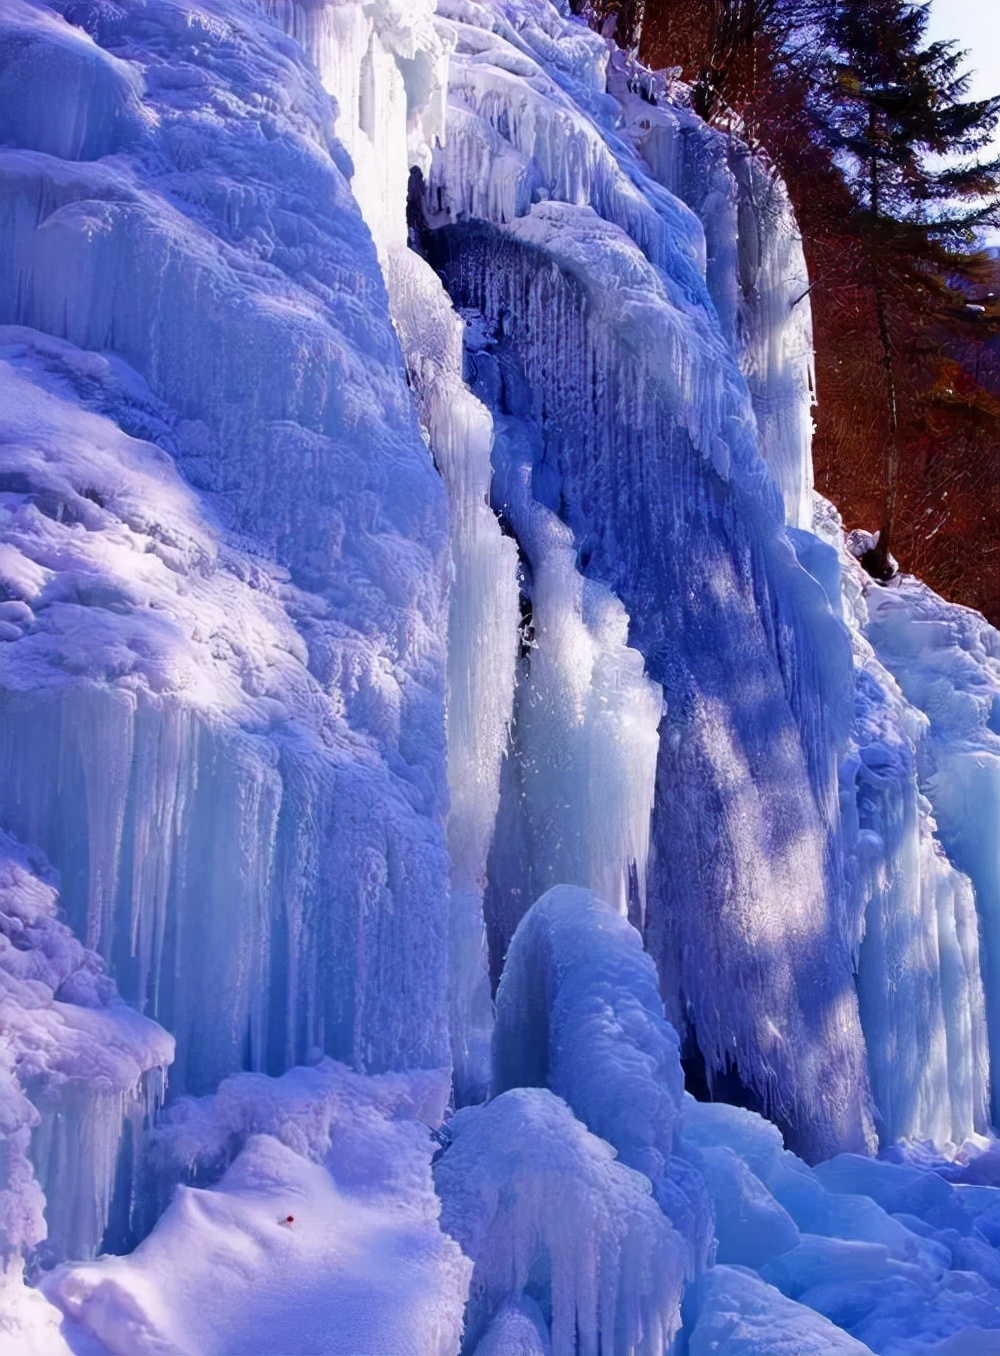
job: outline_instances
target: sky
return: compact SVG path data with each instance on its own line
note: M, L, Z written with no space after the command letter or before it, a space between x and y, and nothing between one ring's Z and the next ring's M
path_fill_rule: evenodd
M933 40L948 38L957 40L960 47L968 49L967 65L975 71L974 80L969 92L969 97L977 98L1000 94L1000 0L931 0L927 37Z
M956 38L962 46L970 49L970 64L978 70L976 93L989 94L1000 92L1000 4L995 0L931 0L930 9L929 36L933 38Z
M962 48L968 49L967 65L976 72L967 97L978 98L1000 94L1000 0L930 0L930 14L927 37L931 40L950 38L957 40ZM1000 245L1000 231L992 231L984 238L992 245ZM996 137L996 154L1000 156L1000 128Z

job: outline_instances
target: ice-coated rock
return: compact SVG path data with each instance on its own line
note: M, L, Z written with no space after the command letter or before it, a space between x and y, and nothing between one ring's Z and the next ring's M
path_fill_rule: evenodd
M693 1324L689 1345L690 1356L867 1356L871 1349L848 1335L810 1309L792 1302L751 1272L739 1267L720 1266L707 1273L698 1285L697 1318Z

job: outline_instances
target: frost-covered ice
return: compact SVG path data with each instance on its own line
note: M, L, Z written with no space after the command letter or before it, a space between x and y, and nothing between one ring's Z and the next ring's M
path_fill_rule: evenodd
M144 1124L160 1100L175 1043L165 1031L122 1002L98 955L84 947L57 916L57 895L50 868L41 856L0 832L0 1136L0 1345L28 1356L59 1356L64 1350L57 1316L41 1297L20 1283L26 1261L93 1256L105 1235L117 1186L124 1189L126 1215L137 1174L136 1154ZM118 1173L123 1152L125 1175Z
M842 1345L845 1351L871 1350L885 1356L920 1356L966 1331L970 1350L990 1351L1000 1336L1000 1298L996 1222L1000 1188L982 1187L979 1195L954 1187L934 1172L845 1155L812 1169L784 1148L776 1129L748 1111L733 1107L698 1104L687 1098L681 1140L691 1156L710 1155L704 1171L718 1210L729 1214L729 1244L720 1229L720 1259L736 1264L731 1277L744 1277L749 1266L768 1283L720 1280L710 1270L690 1299L707 1334L721 1340L728 1322L732 1353L763 1351L769 1323L788 1351L840 1351L844 1331L856 1340ZM810 1318L775 1300L771 1286L813 1314ZM839 1333L816 1321L817 1313L835 1325ZM719 1174L720 1150L729 1168Z
M346 929L365 928L367 901L393 889L384 843L407 846L408 868L397 889L430 892L442 857L429 820L416 816L403 786L393 786L371 738L365 739L317 679L306 640L287 611L305 601L278 566L231 546L162 450L124 433L102 407L126 423L170 418L125 368L33 332L10 329L1 332L0 375L7 414L3 449L5 530L0 565L7 595L0 794L4 822L25 842L41 844L62 877L62 903L75 929L110 962L123 994L167 1026L179 1043L174 1085L206 1089L249 1057L252 1067L281 1067L317 1046L383 1064L421 1045L440 1062L444 1014L435 995L444 951L434 952L432 927L414 961L428 1001L429 1028L401 1030L379 1053L374 1029L360 1011L376 994L347 978L360 957ZM297 827L304 814L316 815L340 844L301 840ZM383 806L379 826L364 827L365 804ZM378 942L364 963L372 982L378 972ZM96 410L80 410L81 387ZM352 842L358 870L345 870ZM390 953L401 939L381 933ZM169 439L166 421L151 428Z

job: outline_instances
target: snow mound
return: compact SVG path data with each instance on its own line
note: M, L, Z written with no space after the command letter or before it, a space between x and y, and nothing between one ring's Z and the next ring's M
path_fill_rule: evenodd
M664 1019L654 964L643 950L639 933L627 921L589 891L563 885L550 890L529 909L514 935L497 995L493 1048L493 1095L516 1087L545 1086L564 1099L589 1130L614 1146L623 1163L647 1176L659 1203L686 1239L687 1267L692 1270L707 1260L712 1221L703 1187L676 1157L684 1086L676 1034Z
M162 1135L173 1136L174 1149L207 1177L225 1164L217 1155L224 1143L229 1164L211 1189L180 1185L154 1231L129 1256L58 1270L44 1282L45 1295L67 1315L67 1332L99 1341L109 1356L272 1356L284 1350L302 1354L379 1352L389 1356L452 1356L458 1345L471 1265L440 1228L430 1166L433 1143L427 1126L413 1118L441 1101L441 1080L420 1075L409 1087L404 1076L366 1079L328 1061L314 1069L294 1069L277 1081L253 1076L235 1077L216 1097L178 1105Z

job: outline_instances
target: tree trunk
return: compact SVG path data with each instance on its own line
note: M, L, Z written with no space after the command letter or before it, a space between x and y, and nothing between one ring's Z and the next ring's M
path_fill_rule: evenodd
M862 563L873 577L884 582L893 576L895 569L890 560L890 549L897 507L899 467L898 404L892 354L891 338L886 311L886 300L881 288L875 287L875 309L881 349L889 423L889 436L885 464L885 488L882 519L877 544L866 554Z
M873 578L884 582L896 572L890 561L890 548L897 502L899 456L898 427L898 405L885 293L880 283L877 259L870 258L876 319L881 349L889 429L889 436L885 462L885 486L882 518L877 542L862 558L862 565ZM870 152L869 175L870 210L873 228L877 228L880 216L880 194L878 150L879 132L877 112L874 103L869 107L868 130Z
M637 55L640 45L642 29L645 14L646 0L621 0L615 35L616 40L621 47L632 55Z

